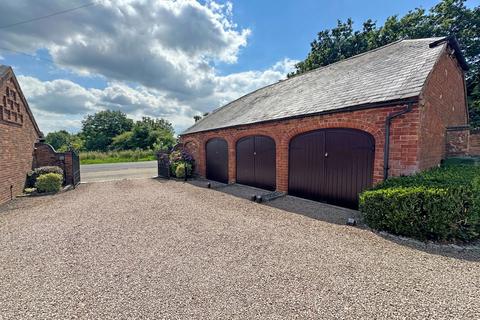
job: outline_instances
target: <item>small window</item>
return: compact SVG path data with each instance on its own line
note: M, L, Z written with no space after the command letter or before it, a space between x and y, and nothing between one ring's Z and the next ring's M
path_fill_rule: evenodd
M6 96L9 97L10 95L10 90L7 86L6 91Z

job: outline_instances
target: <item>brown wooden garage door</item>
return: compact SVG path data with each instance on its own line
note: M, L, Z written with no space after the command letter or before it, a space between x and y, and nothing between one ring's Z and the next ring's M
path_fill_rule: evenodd
M207 179L208 179L224 183L228 183L228 146L227 142L223 139L219 138L214 138L209 140L206 144L206 175Z
M276 186L276 158L275 143L273 139L265 136L253 136L249 137L243 138L237 142L236 149L237 174L236 181L239 183L269 190L275 190Z
M325 129L302 134L292 139L290 143L289 158L289 193L297 196L347 207L354 208L358 207L358 194L372 185L373 176L374 140L370 134L362 131L351 129Z

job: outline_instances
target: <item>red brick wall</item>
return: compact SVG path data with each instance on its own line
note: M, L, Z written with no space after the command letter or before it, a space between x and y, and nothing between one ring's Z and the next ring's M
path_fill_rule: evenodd
M476 156L480 156L480 130L476 130L478 131L472 131L470 132L469 147L469 155Z
M421 107L420 154L419 153L420 165L420 169L426 169L438 165L442 159L446 158L446 128L466 125L468 121L465 97L463 72L457 63L455 58L451 57L445 52L440 59L428 79L424 90L422 96L423 103Z
M468 126L460 127L448 128L446 132L446 157L465 156L469 154L470 131Z
M0 203L10 200L11 194L15 196L22 193L25 183L27 172L32 169L34 145L37 140L39 135L35 128L33 123L29 116L25 106L20 97L20 91L11 75L4 79L0 79ZM7 87L9 94L7 97Z
M53 147L46 143L40 142L35 144L35 148L34 157L33 167L36 168L44 166L58 166L63 169L64 162L59 159L59 155L64 155L61 153L56 153Z
M354 128L368 132L374 137L376 145L374 164L374 182L377 183L383 179L383 156L385 119L388 114L402 110L404 106L385 107L326 115L316 116L251 125L227 129L204 132L181 136L182 143L199 146L191 149L196 161L198 173L205 177L205 145L208 140L215 137L221 137L227 139L229 150L229 182L235 182L236 176L236 164L235 147L238 140L243 137L253 135L264 135L272 137L276 141L277 153L277 189L281 191L288 191L288 149L290 140L298 134L314 130L328 128ZM418 107L414 106L412 112L408 113L393 120L391 128L390 175L410 174L418 170L418 135L420 128Z
M61 168L64 172L64 178L66 184L73 184L74 180L73 163L73 156L72 151L62 152L57 152L48 144L42 142L35 144L34 161L33 166L35 168L43 166L57 166Z

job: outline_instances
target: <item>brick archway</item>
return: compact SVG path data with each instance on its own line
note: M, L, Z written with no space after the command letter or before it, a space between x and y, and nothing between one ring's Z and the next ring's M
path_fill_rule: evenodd
M277 166L281 170L277 170L277 186L278 190L287 192L288 188L288 175L289 159L288 155L289 151L289 143L295 136L312 131L324 129L343 128L354 129L366 132L373 136L375 142L374 171L374 183L381 181L382 177L382 172L381 167L383 164L383 146L384 140L383 131L376 128L365 121L350 119L342 121L342 120L335 119L334 121L326 121L324 120L302 124L291 129L284 133L279 144L277 144Z

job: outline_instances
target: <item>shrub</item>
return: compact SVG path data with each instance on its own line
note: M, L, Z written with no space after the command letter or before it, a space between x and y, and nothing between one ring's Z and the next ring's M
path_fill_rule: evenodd
M36 192L36 188L25 188L24 191L24 193L29 194Z
M360 196L360 210L363 214L367 224L373 228L423 240L436 240L449 241L454 240L469 241L479 237L480 231L480 167L454 164L434 169L413 176L392 178L380 184L372 190L366 191Z
M48 174L43 174L38 177L35 186L36 187L38 192L41 193L53 192L57 192L61 189L63 178L63 176L59 174L55 173L46 173Z
M63 171L60 167L56 166L42 166L44 167L39 167L27 173L27 179L26 188L30 188L34 187L38 177L41 175L51 173L55 173L61 175L63 178Z
M181 163L177 165L175 171L175 176L178 178L183 178L185 177L185 173L186 169L185 163Z
M178 178L185 178L185 169L186 171L187 177L191 176L193 172L194 160L192 156L186 150L182 149L183 150L176 150L171 153L169 157L170 166L170 170L172 175Z
M175 176L178 178L185 178L185 174L187 174L187 177L191 175L191 170L192 168L190 164L186 163L179 163L176 167L175 172Z

